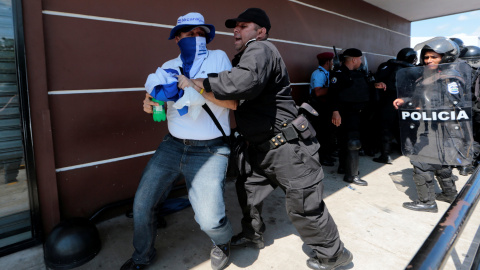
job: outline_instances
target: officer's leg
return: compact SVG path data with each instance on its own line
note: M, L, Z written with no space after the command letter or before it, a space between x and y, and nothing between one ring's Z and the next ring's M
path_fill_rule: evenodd
M403 207L412 210L419 211L434 212L438 212L437 206L435 202L434 181L434 170L425 170L419 167L414 165L413 172L413 179L415 183L417 191L418 196L418 200L413 202L409 202L403 203Z
M265 176L261 175L253 168L253 174L247 178L243 178L237 179L236 188L238 200L241 208L243 216L241 221L242 227L242 232L232 237L231 246L253 246L257 248L264 248L263 235L265 227L261 214L262 212L263 200L277 187L269 181Z
M383 131L382 129L381 144L381 154L378 158L374 158L373 161L380 163L388 164L392 164L392 160L390 156L391 150L391 142L392 136L389 130L388 129L384 129Z
M442 193L437 194L436 199L442 201L449 202L447 203L452 203L458 193L456 187L452 173L452 168L448 166L444 166L440 169L435 171L435 175L437 179L442 190Z
M270 162L269 167L265 170L269 178L278 183L281 188L286 191L285 201L287 213L292 223L300 234L301 238L310 248L316 252L318 258L331 258L340 254L343 250L343 244L340 239L337 227L326 206L323 200L323 185L322 180L324 176L322 168L318 160L318 149L319 145L314 141L309 140L305 142L301 141L294 141L286 144L276 149L274 155L267 156L266 161Z
M360 179L358 169L359 171L359 151L362 146L359 136L359 132L349 132L349 140L347 141L346 162L345 164L346 172L344 179L345 182L353 183L358 185L365 186L369 184L365 181Z

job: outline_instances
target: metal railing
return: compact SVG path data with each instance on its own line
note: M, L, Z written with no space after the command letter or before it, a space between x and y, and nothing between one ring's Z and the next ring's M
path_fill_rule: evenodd
M477 168L455 199L426 240L420 249L405 269L412 270L442 269L458 239L474 210L480 197L480 168ZM480 247L476 253L474 261L471 269L480 270Z

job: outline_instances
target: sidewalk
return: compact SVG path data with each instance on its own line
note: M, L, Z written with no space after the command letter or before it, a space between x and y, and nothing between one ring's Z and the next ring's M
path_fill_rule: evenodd
M374 162L367 156L360 159L361 177L370 184L366 187L350 185L342 181L343 175L336 174L336 167L325 167L324 192L326 204L340 231L341 239L354 256L353 263L341 269L380 270L397 270L404 269L447 209L449 204L438 201L439 213L427 213L411 211L403 208L402 203L416 198L416 192L412 178L412 168L407 157L397 156L392 165L382 165ZM290 223L285 211L283 191L278 189L265 200L263 217L267 226L264 249L240 248L232 249L230 263L227 269L242 269L263 270L268 269L295 270L310 269L305 265L309 252ZM159 229L156 243L157 257L154 263L147 269L166 269L171 270L196 269L203 270L211 269L209 255L211 244L208 238L194 221L192 209L188 208L180 212L167 216L167 228ZM122 215L97 224L102 240L102 250L93 260L75 269L81 270L100 269L118 269L133 253L132 241L133 221ZM480 241L480 211L475 211L470 219L444 269L470 269L470 265ZM25 269L45 269L42 246L0 258L0 268L20 270ZM228 215L236 233L240 231L240 221L241 215L236 198L234 183L228 181L225 194ZM456 189L461 189L469 177L459 176ZM458 175L456 168L453 173Z

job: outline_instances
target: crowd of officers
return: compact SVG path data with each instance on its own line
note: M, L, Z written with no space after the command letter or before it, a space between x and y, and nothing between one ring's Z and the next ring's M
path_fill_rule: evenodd
M343 181L363 186L369 185L359 177L359 155L374 156L373 161L386 164L392 164L391 152L395 149L401 150L401 141L399 128L398 107L393 105L397 98L396 77L399 70L417 66L425 66L429 64L424 58L431 54L438 55L437 64L460 62L468 63L472 71L473 133L474 139L478 142L480 138L478 130L480 125L479 104L479 84L480 48L476 46L465 46L462 40L455 38L435 38L436 49L422 44L419 65L416 51L412 48L404 48L399 51L395 59L391 59L379 65L376 74L370 73L362 61L364 54L356 48L345 49L339 58L336 53L324 52L317 55L319 66L312 74L310 84L309 103L318 110L320 117L311 121L317 132L317 138L321 145L320 161L323 166L334 166L337 156L339 160L337 173L345 174ZM452 202L457 194L454 182L455 178L451 171L453 166L442 165L435 169L422 169L412 161L414 168L414 178L419 196L419 200L412 203L405 203L404 207L412 210L421 211L436 212L435 195L422 196L421 189L425 185L425 181L415 181L416 178L426 179L430 190L433 185L434 175L438 179L443 192L437 195L437 200ZM470 164L457 167L461 175L470 175L478 164L475 160ZM379 157L374 157L378 153Z

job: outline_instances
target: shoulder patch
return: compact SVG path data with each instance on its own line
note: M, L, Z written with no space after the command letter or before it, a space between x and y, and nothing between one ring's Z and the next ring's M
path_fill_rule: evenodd
M335 77L334 76L331 80L331 83L335 84L337 82L337 78Z
M457 82L452 82L448 84L448 92L452 94L458 94L459 92L459 88Z

